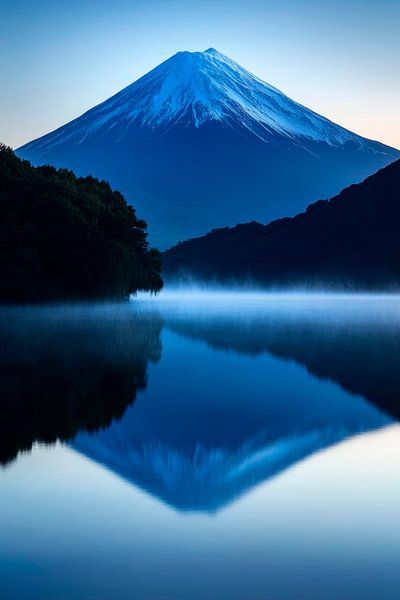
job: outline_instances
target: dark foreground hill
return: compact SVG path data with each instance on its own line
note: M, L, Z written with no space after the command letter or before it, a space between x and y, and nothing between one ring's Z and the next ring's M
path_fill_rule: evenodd
M159 252L148 247L145 221L137 219L134 208L130 207L121 194L112 190L108 183L90 177L78 178L70 171L47 166L36 168L16 157L10 148L0 145L0 303L29 302L67 298L121 298L140 289L155 291L161 288Z
M166 251L163 256L164 273L167 278L190 277L202 280L230 283L251 281L266 286L295 286L299 285L362 288L398 288L400 283L400 161L396 161L359 184L350 186L329 201L319 201L309 206L306 211L293 218L286 218L263 225L255 222L211 231L208 235L181 243Z

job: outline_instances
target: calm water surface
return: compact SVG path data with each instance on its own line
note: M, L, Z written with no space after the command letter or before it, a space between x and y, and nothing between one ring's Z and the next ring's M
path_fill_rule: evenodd
M139 297L129 304L1 309L0 316L0 595L2 599L78 600L156 599L397 600L400 587L400 326L400 297L194 293L166 293L156 298Z

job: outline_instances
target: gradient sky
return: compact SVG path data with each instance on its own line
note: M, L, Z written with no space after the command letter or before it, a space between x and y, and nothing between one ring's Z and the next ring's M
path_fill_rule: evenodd
M400 148L400 0L182 0L2 0L0 10L0 140L15 147L56 128L112 95L179 50L204 50L211 46L226 54L260 77L311 109L360 134Z

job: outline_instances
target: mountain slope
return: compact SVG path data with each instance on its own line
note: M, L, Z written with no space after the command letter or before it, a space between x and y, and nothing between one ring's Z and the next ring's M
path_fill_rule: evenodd
M398 242L398 233L400 229L400 161L396 161L358 185L351 186L329 201L319 201L309 206L306 211L293 218L285 218L266 225L251 223L213 231L206 236L180 244L165 252L163 258L164 271L169 278L185 275L206 280L230 282L247 279L268 286L306 285L372 288L393 287L398 289L400 282L400 252Z
M201 234L214 227L254 218L265 221L302 210L311 199L335 193L344 186L359 180L395 159L399 152L382 144L367 140L342 128L291 100L278 90L265 83L213 48L203 52L180 52L117 94L68 124L20 148L19 154L37 164L47 163L71 168L79 174L91 174L108 180L130 198L149 224L155 242L162 247L191 236Z

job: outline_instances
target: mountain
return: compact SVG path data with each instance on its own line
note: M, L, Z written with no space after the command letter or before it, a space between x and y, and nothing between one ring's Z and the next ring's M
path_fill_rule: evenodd
M179 244L163 254L164 275L169 279L186 277L227 283L252 281L263 286L297 286L353 288L400 288L400 251L398 241L398 233L400 229L400 161L396 161L359 184L351 186L329 201L319 201L309 206L306 211L293 218L286 218L263 225L255 222L212 231L208 235Z
M125 194L149 225L153 243L162 249L191 236L204 234L212 228L253 219L265 221L299 212L312 200L333 195L346 185L359 181L399 157L399 151L382 144L365 139L333 123L290 99L277 89L260 80L227 57L211 48L203 52L179 52L122 91L59 129L21 147L17 153L37 165L46 163L72 169L79 175L89 174L106 179Z

